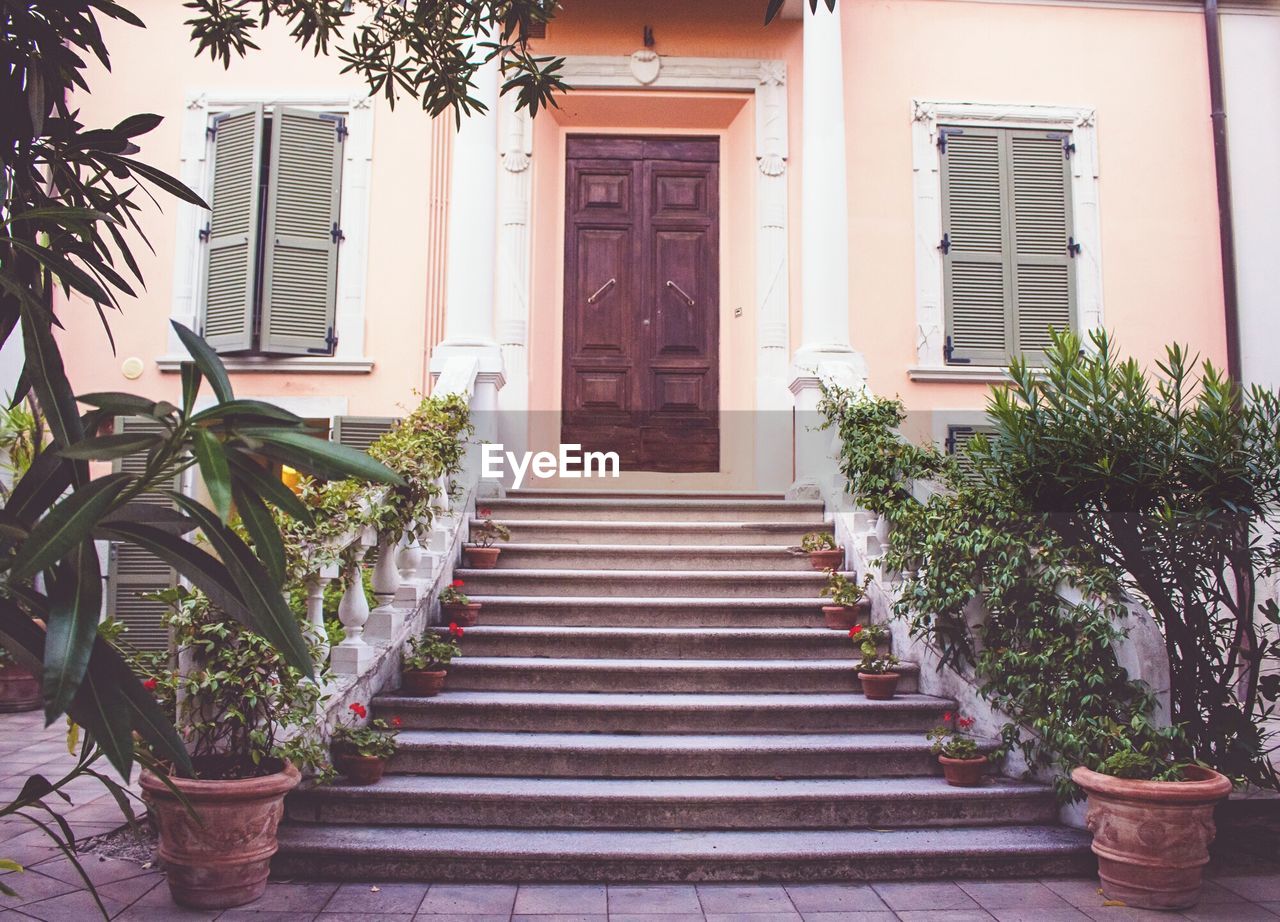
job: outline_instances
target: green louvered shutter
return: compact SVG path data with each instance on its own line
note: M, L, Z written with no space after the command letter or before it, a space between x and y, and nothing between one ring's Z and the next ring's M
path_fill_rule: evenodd
M262 106L253 106L218 115L213 122L211 215L208 231L206 269L206 296L203 333L210 345L220 353L252 349L260 207L263 130Z
M332 441L365 452L373 442L399 422L399 418L385 417L334 416L330 437Z
M946 453L955 457L958 465L965 476L969 477L973 475L973 468L967 453L967 447L976 435L981 434L989 439L995 436L996 431L995 427L984 425L948 425L945 446Z
M1009 245L1005 216L1007 208L1002 166L1004 155L1000 130L967 127L962 130L949 129L941 159L942 171L944 278L948 346L945 357L949 363L995 365L1005 364L1013 343L1012 312L1012 289L1007 257Z
M273 111L269 199L267 209L260 351L279 354L330 354L332 349L335 308L338 245L341 238L339 216L343 122L336 116L279 106Z
M1015 348L1033 362L1040 361L1050 344L1050 328L1060 331L1071 328L1075 295L1071 248L1072 242L1070 168L1062 137L1034 131L1010 130L1008 136L1012 197L1012 259L1015 312Z
M169 644L169 634L161 621L166 607L162 602L145 599L145 595L176 586L177 572L157 557L131 543L112 541L109 552L107 613L128 626L122 642L138 650L166 650ZM162 432L162 427L153 420L131 417L116 418L115 429L116 433ZM113 463L113 471L140 474L145 470L147 452L138 452ZM171 502L164 494L157 491L140 494L133 502L170 506Z

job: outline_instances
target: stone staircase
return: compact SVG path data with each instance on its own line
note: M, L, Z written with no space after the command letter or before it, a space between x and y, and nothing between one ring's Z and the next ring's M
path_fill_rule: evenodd
M1086 835L1057 825L1053 794L1042 786L997 779L975 790L945 786L923 735L954 702L917 694L917 673L908 665L896 700L874 703L860 694L848 636L822 627L820 591L825 578L789 550L805 532L824 528L822 505L754 494L595 494L523 491L486 504L513 533L495 571L460 570L471 598L484 603L480 625L467 631L443 694L433 700L386 694L373 701L377 715L402 718L401 749L378 786L304 787L290 797L275 873L338 880L524 880L595 881L895 879L1080 873L1093 868Z

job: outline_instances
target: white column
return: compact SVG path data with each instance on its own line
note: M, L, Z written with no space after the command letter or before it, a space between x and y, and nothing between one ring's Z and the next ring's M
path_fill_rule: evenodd
M792 360L790 389L795 396L796 482L791 493L804 496L823 492L834 481L828 444L831 434L813 431L820 419L815 411L820 381L836 379L846 386L859 385L866 380L865 362L850 344L849 230L841 3L831 12L821 2L815 11L804 4L803 44L801 297L802 301L801 345Z
M497 191L498 228L496 313L497 317L497 338L501 349L506 380L499 399L498 437L510 452L526 450L528 437L529 385L528 340L530 275L530 230L532 191L532 122L525 111L517 111L515 94L507 94L500 103L499 130L500 134Z

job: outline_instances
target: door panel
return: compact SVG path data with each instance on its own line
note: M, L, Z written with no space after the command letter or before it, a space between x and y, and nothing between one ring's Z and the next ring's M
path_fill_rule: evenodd
M719 260L718 255L718 139L686 138L571 137L568 142L563 422L562 441L582 443L588 450L617 451L626 470L715 471L719 468L718 377Z

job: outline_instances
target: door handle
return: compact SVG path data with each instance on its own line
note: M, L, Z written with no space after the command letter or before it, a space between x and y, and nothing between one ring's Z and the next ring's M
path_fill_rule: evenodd
M696 301L680 288L674 281L668 280L666 283L666 287L673 290L686 302L687 306L691 307L695 306Z
M616 283L616 278L611 278L594 293L587 298L587 303L592 304L596 302L602 294L603 294Z

